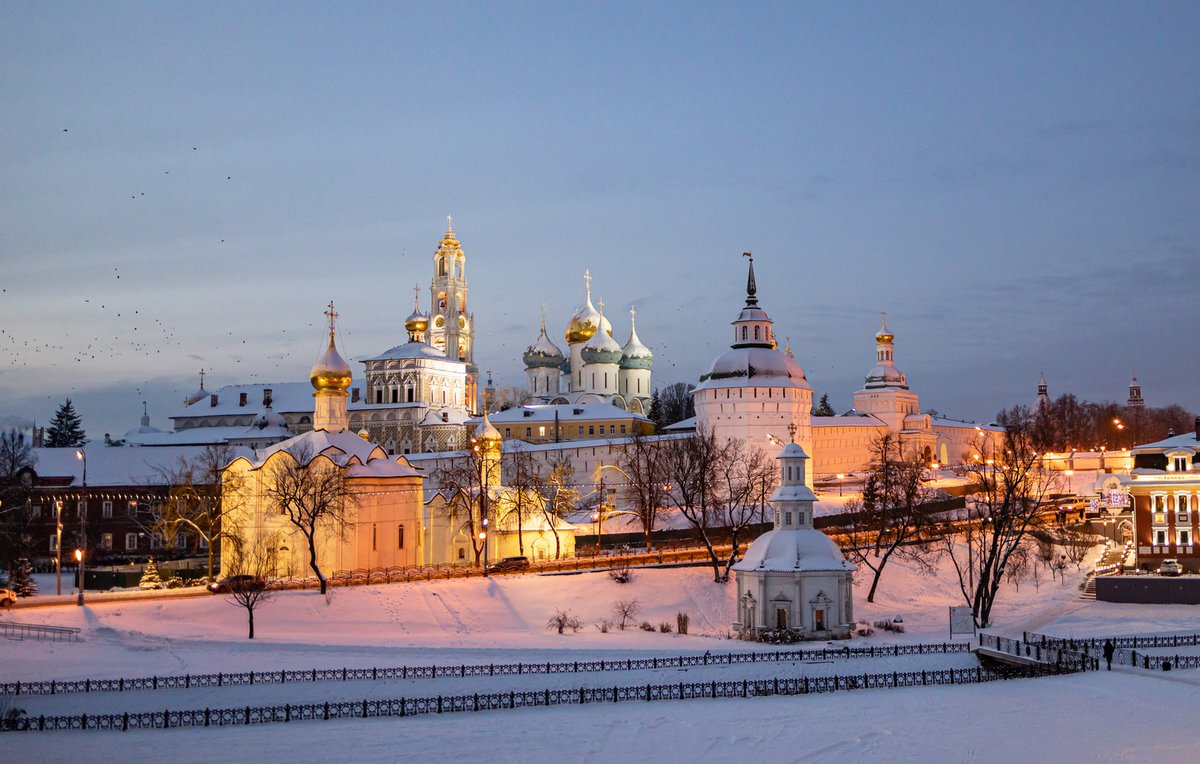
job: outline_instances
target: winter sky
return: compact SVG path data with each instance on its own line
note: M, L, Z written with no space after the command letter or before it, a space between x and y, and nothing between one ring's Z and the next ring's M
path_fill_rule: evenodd
M724 346L744 293L744 249L755 252L761 299L815 388L844 410L873 362L873 338L883 307L897 336L896 359L928 409L986 421L1005 405L1030 402L1043 369L1054 393L1120 401L1135 367L1149 404L1200 407L1194 301L1200 290L1200 7L1193 3L753 3L135 3L37 3L0 4L0 417L45 422L65 396L76 399L91 437L133 427L144 399L160 428L207 368L209 383L303 381L321 345L324 305L337 302L346 354L363 359L402 342L415 282L427 307L433 252L450 212L467 255L471 306L478 323L477 362L502 384L523 384L520 351L534 339L543 302L556 343L582 292L582 273L589 267L622 343L628 335L627 307L637 304L639 336L656 352L655 382L695 381Z

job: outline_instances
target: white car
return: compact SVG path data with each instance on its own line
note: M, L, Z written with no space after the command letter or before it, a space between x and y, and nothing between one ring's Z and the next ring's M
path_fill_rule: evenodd
M0 587L0 607L9 608L17 601L17 595L15 591L9 588L4 588Z
M1160 575L1167 576L1180 576L1183 572L1183 568L1177 559L1165 559L1157 570Z

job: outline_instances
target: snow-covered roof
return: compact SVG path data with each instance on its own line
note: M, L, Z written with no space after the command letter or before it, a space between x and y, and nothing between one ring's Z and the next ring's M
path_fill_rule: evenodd
M646 417L620 408L610 403L581 403L577 404L534 404L511 408L500 412L489 414L490 421L494 424L545 423L554 421L557 414L559 422L618 419L632 419L645 422L651 421ZM468 420L472 423L482 421L480 417Z
M744 558L733 566L733 570L743 572L758 571L765 572L854 571L857 567L846 560L837 544L822 532L809 528L779 529L770 531L757 538L750 546Z
M421 342L409 342L389 349L377 356L361 360L363 362L421 358L446 361L465 364L448 358L445 352L431 345Z
M441 409L430 409L422 420L419 426L450 425L462 425L470 420L469 415L463 410L451 407L445 407ZM442 418L445 413L445 419Z
M126 447L156 447L216 445L233 441L254 440L264 441L274 439L281 440L291 437L292 433L285 428L271 427L260 428L253 426L231 425L233 426L199 427L169 432L146 433L135 435L126 435L124 439Z
M930 412L931 420L931 424L936 427L940 427L970 429L980 429L985 431L1002 433L1006 432L1004 427L993 423L981 424L974 421L954 419L940 414L935 414Z
M870 414L844 414L846 415L812 417L811 424L813 428L836 427L877 427L886 426L882 420Z
M180 459L193 459L203 452L204 446L144 448L111 447L100 445L89 445L84 448L87 459L87 482L89 487L145 485L162 484L162 471L177 467ZM77 448L38 448L32 450L36 458L33 469L39 478L58 477L72 477L71 485L82 485L84 462L76 457ZM249 448L233 447L233 456L253 457L253 453Z
M319 456L324 456L340 466L347 467L349 477L399 477L420 476L421 472L411 467L403 457L399 457L394 461L378 446L348 431L337 431L313 430L260 450L255 456L247 457L252 470L260 469L270 457L281 451L286 451L298 460L304 458L306 464Z
M666 426L662 428L664 432L687 432L694 431L697 427L698 418L694 416Z
M272 390L272 408L278 413L311 413L313 409L313 389L310 382L297 382L225 385L214 392L219 400L216 406L211 406L209 394L194 403L176 411L170 419L206 416L217 416L247 414L257 415L263 411L263 393L266 388ZM240 405L241 393L246 393L246 405Z
M1174 448L1185 448L1196 449L1200 448L1200 440L1193 431L1181 435L1177 435L1153 442L1138 445L1133 448L1133 454L1147 453L1162 451Z
M704 390L741 387L782 387L804 389L811 389L802 369L794 359L783 352L766 347L736 347L726 351L713 362L708 372L701 377L701 382L692 393Z

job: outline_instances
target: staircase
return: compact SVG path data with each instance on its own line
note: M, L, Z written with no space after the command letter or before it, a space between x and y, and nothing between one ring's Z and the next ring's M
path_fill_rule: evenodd
M1089 575L1085 582L1080 586L1080 598L1087 600L1096 600L1096 589L1095 578L1093 575Z

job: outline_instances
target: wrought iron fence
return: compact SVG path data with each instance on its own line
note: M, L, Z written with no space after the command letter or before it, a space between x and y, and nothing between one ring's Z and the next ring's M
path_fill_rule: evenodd
M966 684L1068 673L1072 670L1050 666L1031 666L1022 671L995 671L984 667L809 677L635 685L606 687L532 690L371 700L209 709L169 710L135 713L23 717L0 719L0 730L19 731L164 729L169 728L264 724L308 720L387 717L524 708L546 706L714 698L744 698L801 695L852 690Z
M1005 654L1025 659L1046 665L1052 665L1073 672L1099 669L1098 660L1083 649L1077 649L1062 645L1046 645L1017 640L984 633L979 633L980 647L989 648Z
M583 673L744 664L762 662L782 662L964 653L970 651L970 644L962 642L903 644L887 646L825 648L804 650L687 655L586 661L532 662L356 668L310 669L176 675L129 678L32 681L0 683L0 695L51 695L65 693L90 693L308 682L454 678L538 674Z
M1111 640L1116 649L1165 648L1200 645L1200 634L1183 634L1097 637L1093 638L1058 637L1030 632L1023 632L1023 640L1028 643L1038 644L1044 646L1064 646L1070 649L1102 649L1107 641Z

